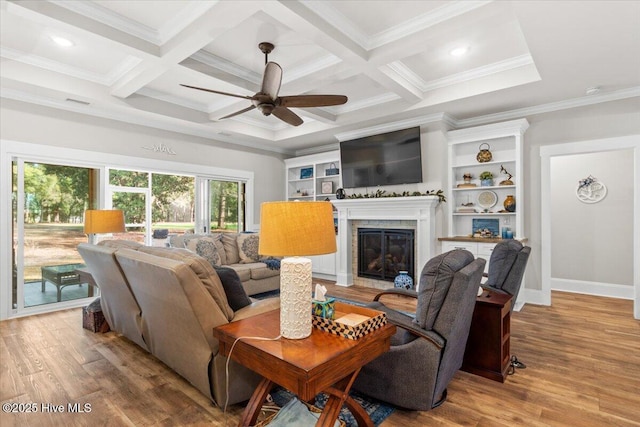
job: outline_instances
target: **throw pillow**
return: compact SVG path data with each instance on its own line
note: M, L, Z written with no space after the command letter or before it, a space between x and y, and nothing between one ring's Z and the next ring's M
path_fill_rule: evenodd
M198 237L200 238L195 238L188 241L186 248L191 251L194 252L204 258L214 266L218 266L222 265L222 260L214 239L209 237Z
M251 300L248 296L236 271L231 268L214 266L214 268L222 283L227 299L228 304L234 312L242 308L251 304Z
M221 233L221 239L225 252L227 261L224 265L236 264L240 262L240 259L237 239L238 233L226 232Z
M243 264L259 262L260 257L258 253L259 241L259 235L254 233L240 233L237 238L240 261Z
M471 252L464 250L453 250L437 256L428 261L421 273L415 322L422 328L428 330L432 329L454 277L455 273L467 265L475 259Z

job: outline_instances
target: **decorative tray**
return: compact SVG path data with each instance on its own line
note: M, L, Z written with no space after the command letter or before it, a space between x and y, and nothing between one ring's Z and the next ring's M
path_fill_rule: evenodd
M378 329L387 323L386 313L368 308L340 302L335 302L335 315L333 319L330 319L318 316L312 316L313 326L323 331L331 333L348 339L357 340L369 333Z

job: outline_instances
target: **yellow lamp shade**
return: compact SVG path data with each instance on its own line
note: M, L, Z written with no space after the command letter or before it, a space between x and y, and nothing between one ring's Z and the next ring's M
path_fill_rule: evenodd
M330 202L322 201L313 202L307 201L293 201L289 202L266 202L261 205L261 219L259 245L259 251L260 255L279 256L307 256L333 253L337 250L332 206Z
M125 224L123 210L86 210L85 215L84 230L85 234L94 234L120 232L125 232Z

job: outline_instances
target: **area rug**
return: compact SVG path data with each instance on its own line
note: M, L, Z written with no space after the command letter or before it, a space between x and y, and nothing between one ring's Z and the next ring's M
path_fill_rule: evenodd
M362 395L352 390L349 395L359 404L363 407L371 419L374 425L378 426L393 412L395 408L387 404ZM276 387L271 393L274 403L280 407L286 405L291 399L295 397L291 392L281 387ZM345 422L346 427L357 427L358 425L355 419L346 406L343 406L339 415L340 419ZM320 409L324 409L328 396L324 393L320 393L315 399L314 406Z

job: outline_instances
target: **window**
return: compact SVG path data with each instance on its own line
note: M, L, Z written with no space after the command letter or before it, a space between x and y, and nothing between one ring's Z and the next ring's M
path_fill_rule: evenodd
M223 213L224 228L245 230L245 222L252 223L253 172L102 153L98 156L88 151L3 140L0 149L0 208L6 221L0 223L0 319L87 305L99 294L96 288L90 296L88 285L63 282L66 286L58 286L55 282L63 280L54 275L66 273L60 268L47 268L81 263L82 259L75 249L79 243L89 241L83 230L85 209L123 208L128 232L108 238L132 238L150 245L165 245L164 233L205 232L211 223L220 221L219 210L210 215L209 187L201 184L210 181L227 181ZM43 278L45 294L55 291L54 301L34 304L26 300L25 286L39 287L36 292L41 293ZM61 293L61 302L57 301L58 288Z

